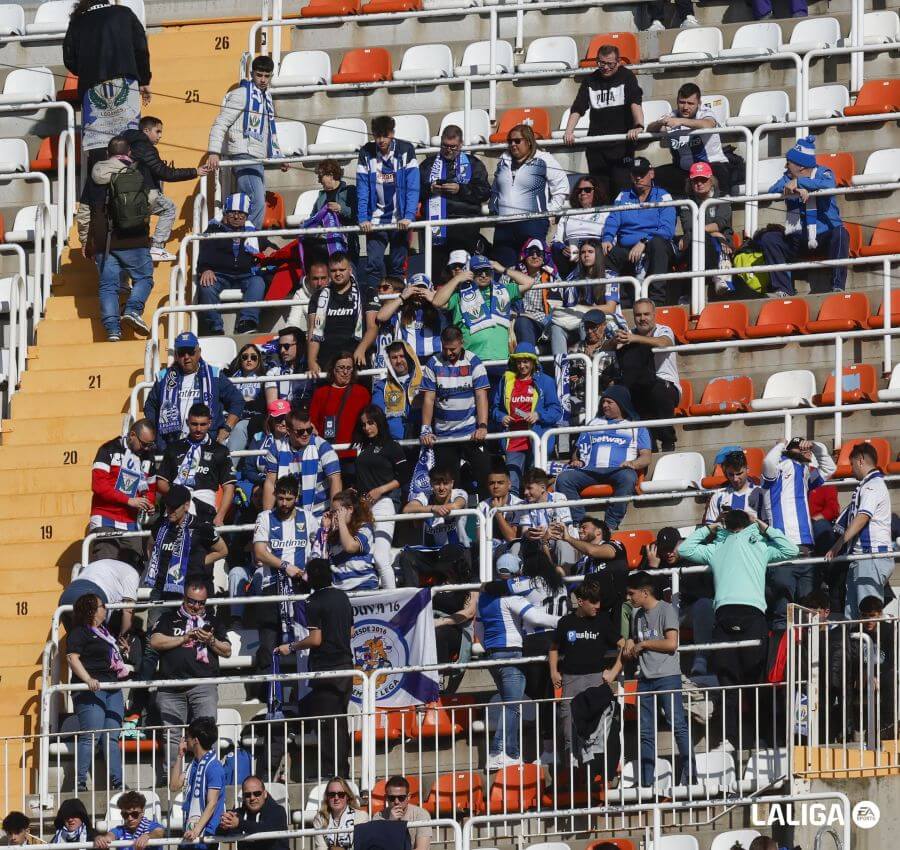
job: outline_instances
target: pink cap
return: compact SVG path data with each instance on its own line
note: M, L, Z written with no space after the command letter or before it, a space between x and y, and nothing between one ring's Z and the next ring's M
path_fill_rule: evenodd
M268 405L267 410L269 415L275 417L283 416L291 412L291 408L290 403L286 400L281 399L270 402Z
M695 162L691 167L689 171L689 178L702 177L709 178L713 176L712 168L708 162Z

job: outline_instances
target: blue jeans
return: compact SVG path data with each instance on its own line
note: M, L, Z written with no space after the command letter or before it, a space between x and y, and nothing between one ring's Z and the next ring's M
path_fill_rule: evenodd
M490 744L490 755L496 755L503 752L509 757L518 759L520 754L519 739L519 722L521 710L521 703L525 694L525 674L519 665L489 667L489 671L496 685L501 701L505 703L513 703L503 707L501 721L496 730ZM489 660L508 659L518 659L522 657L522 652L519 648L488 651Z
M250 164L233 169L236 182L236 191L249 195L251 206L249 220L256 229L261 229L265 210L265 186L264 167L260 164ZM252 158L245 155L235 155L234 159L247 159L252 162Z
M133 286L122 313L131 313L142 315L146 301L153 289L153 264L148 248L132 248L112 251L107 255L99 254L94 258L99 271L99 297L102 323L108 335L121 333L119 300L121 285L121 275L124 271L132 280Z
M582 489L595 484L607 484L613 487L613 496L618 497L625 497L633 494L637 478L636 470L625 468L569 468L560 473L556 482L556 490L561 493L568 499L576 500L581 498L580 493ZM616 530L624 518L627 507L627 502L614 502L607 505L605 513L605 521L611 530ZM577 525L586 513L584 506L574 506L570 508L573 520Z
M540 324L528 316L520 316L515 319L514 326L515 335L518 342L527 342L536 345L545 333L549 337L552 355L556 356L566 354L568 350L568 343L566 334L563 328L548 321L544 325Z
M497 225L494 230L494 239L491 257L505 266L513 266L518 262L520 253L526 241L532 238L546 239L549 224L547 219L533 219Z
M811 254L807 244L806 237L796 233L786 235L780 231L772 230L763 233L758 237L757 242L767 264L791 263L801 261ZM818 246L816 253L823 253L829 260L846 259L849 255L849 235L846 229L842 226L816 234ZM796 295L791 271L773 271L769 273L769 289L774 292L780 292L790 295ZM842 291L846 289L847 266L833 268L831 287L833 291Z
M656 753L654 724L657 716L657 707L661 708L664 717L672 728L679 754L685 762L684 772L690 780L696 775L693 752L689 736L681 689L681 675L673 675L652 679L638 678L637 694L651 694L663 691L676 691L657 697L639 697L641 785L652 786L654 780Z
M122 786L122 763L118 731L108 735L96 733L92 734L90 730L118 730L122 727L124 715L124 699L122 690L108 691L101 690L96 692L76 692L74 699L74 706L81 730L88 730L78 735L77 746L77 777L79 785L86 782L95 748L103 753L108 767L111 787L118 789ZM95 790L99 787L95 777Z
M242 289L244 301L251 302L263 300L266 286L263 278L256 274L240 275L229 275L216 273L216 279L214 284L207 286L197 285L199 304L220 304L220 293L225 289ZM217 310L199 314L201 326L207 334L221 334L224 329L221 315ZM245 308L238 313L237 322L248 321L259 324L260 308Z
M522 479L526 470L530 465L531 454L529 452L519 451L511 452L507 451L505 457L511 483L511 491L520 497L522 494Z
M408 252L408 232L398 230L396 231L380 231L367 234L366 238L367 254L364 267L363 279L372 289L376 288L383 277L390 275L404 277L404 265L406 261ZM387 264L384 260L387 253L388 259Z
M228 582L229 596L233 599L240 598L248 595L247 591L250 580L250 576L246 567L242 566L231 566L228 572ZM243 617L246 605L233 605L226 609L230 617Z

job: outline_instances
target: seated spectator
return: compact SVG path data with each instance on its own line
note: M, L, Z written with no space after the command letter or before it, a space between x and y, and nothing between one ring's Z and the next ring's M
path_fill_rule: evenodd
M519 527L522 533L522 550L523 558L539 550L546 551L553 558L555 563L570 563L575 559L561 537L552 535L551 530L555 523L568 528L573 524L572 513L568 506L562 505L556 507L536 507L518 514ZM533 468L527 471L522 479L524 496L527 503L536 504L552 503L565 501L567 497L557 491L550 493L551 478L543 469Z
M614 334L621 329L628 329L618 302L611 297L618 299L618 284L607 284L606 302L585 312L581 321L584 338L575 342L569 346L569 354L579 353L587 355L592 362L599 356L601 374L610 364L614 365L615 357L611 352L607 352L609 338L614 338ZM587 379L584 363L579 359L567 360L567 373L569 384L571 411L569 418L570 422L582 421L586 409ZM601 256L600 249L597 245L596 256ZM614 286L616 295L611 295ZM584 249L591 243L586 243Z
M682 84L677 93L676 107L671 114L651 123L647 128L648 133L662 133L661 146L670 148L673 162L655 169L655 181L659 187L677 197L683 196L686 183L693 165L701 163L709 166L724 194L729 194L731 184L728 160L723 150L719 134L691 135L691 130L717 128L718 122L711 107L702 103L702 92L694 82Z
M547 334L550 340L551 350L554 356L564 355L568 349L564 329L551 322L552 307L550 301L551 294L558 298L558 290L538 289L536 285L556 282L560 279L547 247L541 239L530 239L523 247L519 256L519 262L515 269L509 269L505 275L518 284L521 296L515 305L518 314L514 322L514 335L519 342L531 343L534 347Z
M810 192L836 188L836 178L829 168L816 164L815 137L808 136L801 139L786 153L786 173L768 189L768 193L782 194L785 200L786 216L784 228L767 228L753 237L763 255L766 265L798 262L812 255L822 256L830 260L846 259L849 255L849 235L843 224L835 195L829 195L810 198ZM788 271L770 271L769 275L770 297L784 297L796 295L792 273ZM847 265L833 267L831 271L831 291L843 291L846 287Z
M30 820L24 813L17 811L11 811L3 818L2 827L5 836L7 846L32 846L46 843L38 837L31 834L30 825Z
M241 418L233 429L228 441L229 452L246 450L253 419L259 421L266 413L265 385L259 380L252 380L245 383L234 384L244 399L245 406ZM247 343L240 348L236 359L226 371L228 378L260 379L267 373L261 349L255 343Z
M219 732L213 715L200 715L191 721L178 747L176 757L172 760L169 777L169 790L174 793L184 791L182 806L184 829L182 845L203 847L202 838L215 835L224 812L227 780L223 766L216 756L215 747ZM183 761L188 752L193 758L185 776Z
M300 484L300 503L318 517L324 513L328 502L342 489L340 462L337 455L328 442L315 435L308 410L302 409L287 414L287 446L274 439L271 443L264 458L266 477L263 487L263 507L269 509L274 506L274 487L277 479L287 475L299 476Z
M564 306L588 305L601 309L605 314L621 317L619 282L611 281L605 284L601 283L590 286L566 287L562 289ZM566 281L603 280L605 276L605 268L602 244L599 238L586 238L575 246L574 264L566 277Z
M293 300L298 303L290 309L287 320L287 326L299 328L302 337L308 330L309 304L317 295L320 290L328 286L329 280L328 262L323 260L310 259L297 283L292 295ZM279 255L286 249L281 249L269 255L269 259L287 259ZM296 245L292 250L296 252Z
M526 124L518 124L510 130L507 137L508 150L501 155L495 170L489 203L490 214L502 216L544 212L555 213L564 209L569 191L568 181L565 170L552 155L538 149L537 141L532 127ZM546 218L529 219L498 224L494 229L493 259L504 267L510 267L515 263L523 243L533 238L545 240L549 226Z
M329 285L318 291L316 298L310 298L307 349L307 367L310 373L317 375L323 371L320 364L328 365L339 352L352 351L355 364L365 367L367 361L367 354L375 340L377 332L376 316L380 306L377 300L372 298L370 292L359 285L353 276L350 261L346 254L335 252L329 257Z
M150 252L149 223L149 202L146 197L129 195L132 183L139 183L142 187L142 179L131 157L129 144L120 136L114 136L107 145L108 159L97 162L92 171L92 179L98 186L107 188L91 206L89 232L84 254L95 261L99 274L99 295L101 318L109 342L120 341L122 321L146 336L151 331L142 316L146 302L153 288L153 262ZM121 279L124 272L130 278L132 287L120 316Z
M288 828L287 816L283 805L275 801L268 793L262 780L258 776L252 775L242 781L241 792L242 804L234 809L224 812L216 829L216 835L230 839L262 833L286 832ZM287 838L281 837L248 842L244 845L263 850L289 850L289 842Z
M426 157L420 165L420 195L425 218L429 220L481 217L482 205L488 201L491 192L486 169L482 161L472 153L463 152L463 131L458 125L447 125L442 132L439 152ZM433 237L431 276L437 279L454 251L464 250L470 254L480 250L482 240L477 223L458 226L442 226L434 228Z
M139 518L153 511L156 496L155 429L148 419L140 419L133 424L126 435L117 437L104 443L97 449L92 468L92 494L89 533L111 530L135 532L139 530ZM97 539L93 546L93 555L98 558L117 558L127 551L140 554L143 545L139 537L119 538Z
M321 805L312 822L312 828L318 830L330 830L327 834L313 836L314 850L354 850L354 826L370 821L368 813L362 806L358 798L344 778L335 776L327 782Z
M509 467L499 458L495 458L487 483L490 496L479 503L478 507L486 517L493 508L522 504L523 500L512 491L512 482ZM496 511L493 516L493 533L491 538L493 554L493 561L495 568L499 557L518 545L520 533L519 520L520 514L502 511Z
M103 683L115 683L127 678L128 674L121 654L124 644L109 632L105 624L107 608L98 595L85 594L75 602L72 619L73 627L67 637L67 658L75 683L87 685L89 690L74 691L73 702L82 734L77 737L78 791L87 791L87 773L95 774L95 784L99 777L92 768L94 750L102 753L108 769L110 787L120 789L123 785L122 763L119 738L124 716L123 690L102 690ZM95 736L92 730L111 730Z
M159 822L146 816L145 811L147 803L145 796L137 791L129 790L120 795L116 801L121 817L122 823L115 826L109 831L96 837L93 845L100 850L108 850L112 841L132 841L132 845L126 845L122 850L145 850L150 840L162 838L165 834L166 828Z
M846 678L849 682L848 704L845 709L846 735L845 741L853 738L854 732L859 732L862 736L875 735L875 730L867 728L867 719L870 711L878 726L877 740L889 739L894 732L896 682L897 678L896 657L896 634L893 622L884 617L884 606L880 597L873 595L859 601L854 619L858 618L862 624L849 634L863 634L868 640L868 653L862 646L863 640L848 640L847 656L845 662ZM875 662L874 682L870 681L866 661L869 652L873 654ZM873 708L867 705L870 698L877 702Z
M366 234L367 256L363 276L369 287L375 287L380 280L388 274L402 277L408 253L409 236L406 230L415 219L419 202L420 176L414 147L410 142L394 138L395 120L389 116L378 116L371 120L372 141L360 146L356 177L357 199L357 217L362 232ZM396 229L373 231L374 225L396 225Z
M261 429L250 436L247 450L263 452L262 454L245 456L240 459L237 471L238 481L237 485L248 499L257 488L262 488L266 478L265 457L271 451L274 456L284 455L290 452L287 429L287 416L291 410L289 402L283 399L278 399L269 403L267 407L268 414L263 421Z
M334 586L341 590L373 590L379 588L379 574L375 564L374 552L375 534L372 510L367 501L362 500L355 489L342 490L331 498L331 509L322 516L322 527L327 530L327 557L331 565Z
M631 165L632 189L620 192L604 225L602 247L606 260L606 273L608 277L636 275L641 271L647 275L666 274L674 257L672 242L675 232L676 211L674 207L641 208L619 211L614 207L639 204L654 204L672 200L672 195L654 184L654 168L645 157L635 157ZM653 280L649 285L649 297L656 304L666 304L670 300L668 283Z
M92 824L91 818L87 811L83 802L76 798L62 800L53 822L54 835L50 843L54 844L73 843L84 843L93 841L97 834Z
M720 522L723 512L732 509L744 510L752 517L765 517L763 502L763 492L758 483L749 477L747 458L743 451L733 446L720 460L718 455L715 462L720 463L727 483L715 491L709 500L702 522L707 525Z
M187 418L188 434L186 438L170 443L166 446L157 476L157 488L164 497L174 485L181 485L189 490L192 501L192 511L202 520L218 526L224 524L233 500L236 482L230 454L226 446L212 440L209 431L212 420L210 409L204 404L195 404L190 407Z
M639 471L648 468L651 459L650 436L645 428L636 426L581 433L575 445L569 467L559 474L556 481L556 491L566 499L578 500L582 489L592 485L605 483L612 486L615 497L628 497L634 493ZM601 416L592 420L588 425L616 425L621 422L634 422L637 418L632 406L630 392L623 386L609 385L601 397ZM627 508L627 502L609 502L606 508L605 520L610 530L616 530L624 518ZM585 513L584 506L572 506L571 514L575 522L580 522Z
M373 815L373 820L384 820L414 822L423 822L431 819L427 811L420 807L410 803L410 786L408 781L404 776L396 775L389 778L386 784L384 808ZM421 826L410 829L410 837L412 844L412 850L429 850L432 836L432 830L430 826Z
M278 331L278 362L271 366L266 373L266 377L278 377L288 375L297 375L306 371L303 347L304 341L303 335L299 328L289 324ZM293 406L302 405L312 393L313 380L300 379L265 383L265 397L268 405L279 399L285 399Z
M314 203L311 215L303 227L347 227L357 224L357 195L356 186L345 181L340 163L333 159L327 159L318 163L315 173L321 189ZM327 258L337 250L347 254L355 266L359 261L359 240L357 234L336 232L318 235L308 235L303 237L304 252L311 262Z
M218 442L225 443L243 413L244 403L242 395L217 367L208 365L203 359L198 339L191 331L176 336L173 346L176 357L172 365L160 371L144 403L144 414L157 431L157 446L162 449L169 443L177 441L188 435L187 414L194 403L206 404L212 412L212 430Z
M548 429L560 424L562 413L554 380L538 368L538 356L533 343L520 342L509 359L509 366L495 389L491 409L491 420L498 429L503 431L530 430L540 436ZM512 489L517 495L521 494L522 477L532 460L534 447L531 441L524 437L512 437L505 441L504 452L512 483ZM550 452L555 442L551 441Z
M77 577L66 586L59 599L59 605L74 605L81 596L87 594L96 595L105 606L123 603L134 603L137 599L142 559L134 550L127 550L123 555L124 560L105 558L94 560L83 566ZM131 630L133 621L133 608L125 608L112 611L106 610L110 627L120 641L125 640ZM72 614L63 613L61 618L68 631L71 627Z
M433 304L435 293L432 282L428 277L422 274L415 274L410 276L406 287L401 290L398 297L388 299L384 301L376 317L379 327L387 326L387 336L394 341L401 341L408 345L422 363L440 351L440 334L447 324L446 315Z
M771 0L751 0L751 8L754 19L759 20L766 20L772 18L773 14L773 8ZM807 0L790 0L789 6L792 18L804 18L808 16L808 5ZM751 847L750 850L769 850L769 848L759 848Z
M261 229L265 210L265 168L258 160L282 157L278 143L274 104L269 88L274 70L274 62L270 56L260 55L252 59L250 80L243 80L227 93L209 135L207 164L212 171L218 169L220 157L248 160L247 164L233 170L237 191L250 199L250 221L254 229ZM288 163L281 163L281 171L288 171Z
M589 214L577 214L570 212L559 217L552 245L554 259L561 275L565 277L571 273L578 264L581 245L587 240L594 239L599 244L605 222L608 215L608 211L596 211ZM569 196L569 206L573 209L579 209L599 207L607 204L608 200L598 179L590 175L584 175L575 181ZM602 278L603 273L591 276Z
M199 304L210 305L219 304L222 291L226 289L240 289L246 303L263 301L266 285L259 273L257 256L269 241L252 235L243 235L232 240L219 239L202 240L199 247L197 300ZM257 230L248 220L251 199L245 194L232 194L225 200L221 219L212 219L203 234L219 234L228 232L251 234ZM235 334L253 333L259 327L260 307L245 307L238 314L234 329ZM199 314L198 319L202 334L219 335L224 332L223 321L219 311L206 311Z
M715 294L723 296L733 291L733 286L729 272L733 250L732 208L730 202L724 200L707 206L705 214L704 255L704 269L718 269L724 272L711 278ZM709 163L697 162L690 166L686 196L699 206L705 201L720 194L720 185ZM692 259L693 215L688 207L678 207L678 213L683 235L677 242L680 259L686 261L690 267Z
M151 241L150 256L155 261L173 261L177 257L167 251L166 246L170 239L177 212L175 203L164 194L163 183L182 182L195 179L199 176L206 176L211 168L207 163L197 168L176 168L160 158L157 148L163 136L163 122L159 118L145 115L141 118L137 129L130 129L122 133L122 137L129 144L131 157L144 177L144 184L149 193L150 213L159 217Z
M693 5L692 0L675 0L675 15L671 25L683 29L701 26L700 23L693 13ZM653 0L648 11L653 20L647 30L649 32L663 31L667 28L663 21L668 0Z
M421 431L421 416L423 396L420 392L422 379L422 369L418 358L409 343L397 340L386 347L386 376L373 384L372 403L384 411L391 437L396 440L415 438Z

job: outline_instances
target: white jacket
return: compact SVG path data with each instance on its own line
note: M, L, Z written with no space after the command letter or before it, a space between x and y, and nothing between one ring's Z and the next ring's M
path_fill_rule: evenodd
M208 151L227 157L233 157L239 155L248 155L255 159L265 159L268 155L268 138L258 139L243 136L243 117L246 101L246 92L244 88L239 87L226 94L219 113L210 131Z
M569 184L566 172L553 156L538 149L533 157L514 171L511 166L511 158L508 152L502 154L496 166L489 205L492 213L500 215L508 215L543 211L558 212L564 209L568 204Z

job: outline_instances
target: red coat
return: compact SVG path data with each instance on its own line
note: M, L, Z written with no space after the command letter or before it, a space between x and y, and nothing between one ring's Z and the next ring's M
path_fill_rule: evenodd
M328 439L325 435L326 417L337 417L344 395L349 392L337 423L336 437L328 441L335 444L350 443L362 410L371 403L371 395L366 388L358 384L351 384L343 390L331 385L322 386L315 390L310 405L310 420L314 425L319 436ZM356 452L346 449L337 452L340 458L353 458Z

